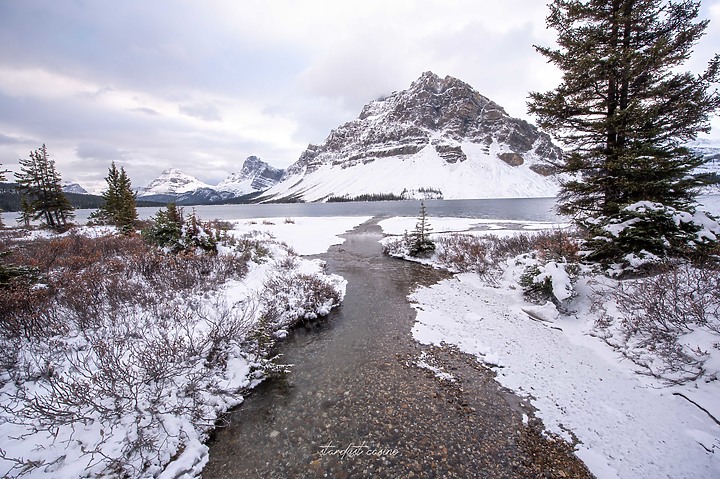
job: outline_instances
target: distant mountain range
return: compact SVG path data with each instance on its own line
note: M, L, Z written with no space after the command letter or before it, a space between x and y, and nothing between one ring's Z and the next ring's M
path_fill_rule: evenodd
M240 172L230 174L227 178L215 186L207 184L174 168L167 169L147 186L138 190L138 198L144 200L166 202L172 201L182 205L220 203L246 198L250 201L253 196L275 185L283 176L284 170L274 168L254 155L250 156L244 162Z

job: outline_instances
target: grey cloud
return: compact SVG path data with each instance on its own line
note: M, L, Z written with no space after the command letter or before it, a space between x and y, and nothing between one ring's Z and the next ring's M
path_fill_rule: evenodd
M75 150L78 157L83 159L98 160L104 160L109 162L123 160L127 159L128 153L106 144L89 142L83 142L78 145Z
M240 168L245 157L255 154L279 168L296 161L306 144L322 142L333 128L356 117L366 102L407 87L425 70L456 76L505 107L510 115L524 116L527 91L552 89L556 80L543 58L532 49L532 43L547 44L549 37L543 29L544 1L519 0L511 7L499 2L484 7L514 19L525 18L533 25L501 33L481 24L488 12L476 2L401 2L372 7L365 2L342 2L355 10L343 17L327 17L327 29L311 20L294 26L292 38L270 24L254 24L254 32L269 30L265 38L259 40L223 17L222 3L182 2L167 0L141 2L50 0L0 1L0 66L5 69L41 69L91 86L83 98L33 97L14 98L0 89L0 160L5 166L45 142L52 152L59 151L58 164L65 180L102 179L111 160L122 161L134 184L142 187L170 165L211 183ZM225 98L295 123L296 127L278 129L291 138L249 138L244 131L225 132L218 122L234 118L207 98ZM706 61L705 51L717 44L719 28L713 21L697 52ZM265 3L246 4L241 17L264 19ZM193 122L158 105L167 104L183 114L209 122L199 131ZM117 108L126 92L136 92L135 102ZM703 1L704 19L710 6L720 4L719 0ZM362 17L363 12L384 12L380 15ZM245 16L245 10L254 10L255 16ZM118 95L106 95L113 87Z
M142 113L153 116L159 116L160 114L159 112L151 108L147 107L138 107L128 110L130 111Z
M183 114L201 119L205 121L222 121L219 109L214 105L207 103L202 104L196 103L197 104L180 105L178 109Z
M13 145L33 143L36 141L26 138L22 138L14 136L7 135L0 133L0 145Z

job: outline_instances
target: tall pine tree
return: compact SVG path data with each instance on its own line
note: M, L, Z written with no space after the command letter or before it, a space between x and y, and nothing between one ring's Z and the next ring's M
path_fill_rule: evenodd
M103 223L117 226L119 230L125 234L128 234L134 230L134 224L137 219L136 194L132 189L131 182L123 167L118 170L114 162L112 162L108 175L105 179L107 184L107 189L103 191L102 196L104 201L97 211L92 214L91 218Z
M679 71L709 22L696 20L701 2L686 0L556 0L551 3L546 25L558 32L558 49L535 47L564 73L562 81L555 90L544 93L532 92L528 104L529 112L536 115L540 126L554 134L565 145L566 151L561 169L574 178L563 184L559 198L561 213L572 215L578 224L588 230L590 258L607 262L621 262L640 257L648 258L685 255L707 239L696 235L700 228L693 220L695 188L701 184L701 178L691 172L704 161L684 146L699 133L710 131L709 119L720 107L720 96L712 87L720 78L720 56L716 55L701 76Z
M20 159L20 173L15 173L17 188L22 196L26 199L28 210L33 212L32 219L41 219L46 226L58 230L66 227L69 221L74 215L72 206L62 190L60 176L56 170L54 160L50 159L45 144L40 148L31 152L28 159Z

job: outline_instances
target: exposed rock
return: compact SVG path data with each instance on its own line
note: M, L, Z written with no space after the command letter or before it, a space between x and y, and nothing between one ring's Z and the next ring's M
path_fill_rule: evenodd
M535 164L530 166L530 169L536 173L543 176L551 176L558 173L558 169L556 166L548 164Z
M503 161L509 165L514 167L522 165L525 162L522 156L516 153L505 152L507 153L498 154L498 158L499 158Z
M459 161L461 162L467 160L467 156L463 151L460 145L455 145L444 143L436 139L431 142L440 157L444 159L448 163L455 163Z
M215 188L220 191L230 191L236 194L245 194L265 190L277 184L283 175L284 170L274 168L256 156L249 156L244 162L240 172L231 174Z

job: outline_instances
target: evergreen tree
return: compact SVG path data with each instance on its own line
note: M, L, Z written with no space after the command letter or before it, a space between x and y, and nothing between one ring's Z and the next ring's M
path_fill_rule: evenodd
M427 220L427 213L425 205L422 200L419 214L418 221L414 230L409 239L409 253L413 256L418 256L429 253L435 250L435 243L430 239L429 234L433 231Z
M660 257L686 254L702 241L696 233L701 228L693 222L695 189L703 180L691 172L704 161L683 146L700 132L710 131L709 119L720 107L720 98L711 85L720 79L720 56L715 55L704 74L698 75L679 71L707 26L707 21L696 22L700 1L686 0L554 0L546 24L557 31L559 49L535 47L563 72L563 80L555 90L544 93L532 92L528 104L529 112L537 115L540 126L554 134L567 149L560 169L574 178L563 184L559 198L559 212L573 216L578 224L589 232L590 259L614 262L633 256Z
M21 224L26 228L29 228L35 212L32 208L30 204L25 196L21 197L20 212L20 216L17 221Z
M184 215L182 209L177 207L175 203L169 203L165 209L160 209L152 219L152 225L142 233L147 241L162 248L166 248L173 252L176 252L182 249L181 238L183 233L184 219Z
M45 144L40 148L30 153L29 159L19 159L21 172L15 174L18 189L28 205L27 211L32 211L32 220L41 219L46 226L55 229L63 229L74 215L72 206L62 190L60 176L56 170L54 161L49 158Z
M104 201L97 211L92 214L90 218L102 223L109 224L117 226L121 232L127 234L133 231L134 227L134 223L137 219L136 196L132 189L131 182L123 167L118 170L114 162L112 162L108 175L105 179L107 184L107 189L103 191L102 196Z

